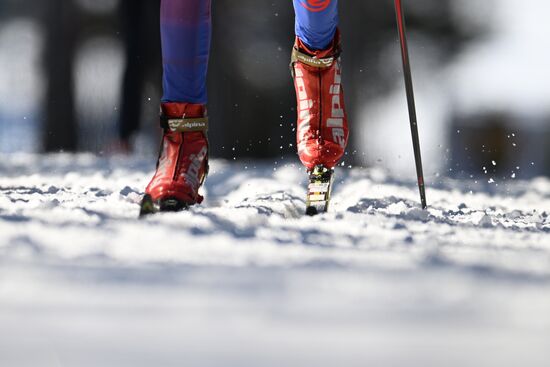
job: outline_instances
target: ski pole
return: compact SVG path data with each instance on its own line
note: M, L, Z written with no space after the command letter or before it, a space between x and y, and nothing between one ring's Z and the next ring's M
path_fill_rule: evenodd
M401 0L395 0L395 5L397 20L403 63L403 69L408 106L413 145L419 189L420 193L422 208L426 210L427 204L425 190L425 186L422 163L416 111L414 94L410 61L407 42L406 33L405 19Z

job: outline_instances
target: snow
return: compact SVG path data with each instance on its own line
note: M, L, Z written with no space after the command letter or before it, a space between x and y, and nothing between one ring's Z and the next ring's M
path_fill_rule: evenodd
M138 204L153 167L151 160L137 157L98 158L90 155L65 155L45 156L18 154L0 156L0 365L5 366L362 366L465 366L546 366L550 353L550 179L544 178L495 184L428 178L429 211L419 209L417 189L413 180L403 180L380 169L339 169L330 213L312 218L304 216L304 171L290 163L275 170L269 162L229 162L214 160L205 191L205 204L183 213L160 215L137 221Z

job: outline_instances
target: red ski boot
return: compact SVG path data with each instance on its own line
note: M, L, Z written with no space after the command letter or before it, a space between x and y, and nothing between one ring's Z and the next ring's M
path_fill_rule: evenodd
M291 66L296 90L298 111L297 141L298 153L301 161L311 172L315 166L322 166L330 170L336 165L343 155L348 141L348 126L342 85L340 55L340 37L338 31L332 43L326 50L317 51L310 49L297 37L293 50Z
M208 168L208 143L206 134L208 126L208 120L206 116L206 109L204 105L181 103L162 103L161 108L161 126L164 130L163 140L155 174L148 186L142 203L140 216L154 213L158 211L178 211L185 210L190 206L202 202L203 198L198 192L207 174Z
M297 140L298 154L301 161L307 169L309 174L309 182L306 203L306 214L313 215L328 211L332 187L334 168L343 155L348 141L349 132L342 85L340 55L340 36L338 31L332 43L326 50L311 50L298 37L293 48L291 67L295 85L298 109Z

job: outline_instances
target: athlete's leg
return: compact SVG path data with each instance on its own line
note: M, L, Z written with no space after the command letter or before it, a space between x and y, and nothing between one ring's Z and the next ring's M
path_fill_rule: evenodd
M338 0L293 0L296 17L295 18L295 31L297 36L310 48L316 50L321 50L326 49L334 38L338 24Z
M161 30L163 65L164 72L163 83L164 93L162 102L181 102L205 104L207 100L206 85L206 78L211 36L211 0L161 0Z
M211 34L211 0L161 0L161 28L163 67L163 88L164 92L161 105L161 126L164 130L163 141L155 175L146 189L146 194L142 206L142 213L152 212L155 204L162 210L180 210L202 201L198 191L205 178L208 168L208 144L206 136L207 125L206 109L205 105L207 101L206 80Z

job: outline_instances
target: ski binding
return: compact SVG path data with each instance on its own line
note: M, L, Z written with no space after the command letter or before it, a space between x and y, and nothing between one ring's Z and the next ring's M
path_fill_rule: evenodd
M314 216L318 214L327 212L329 207L332 187L334 170L326 168L322 165L317 166L310 172L309 177L308 191L306 201L306 214L310 216Z

